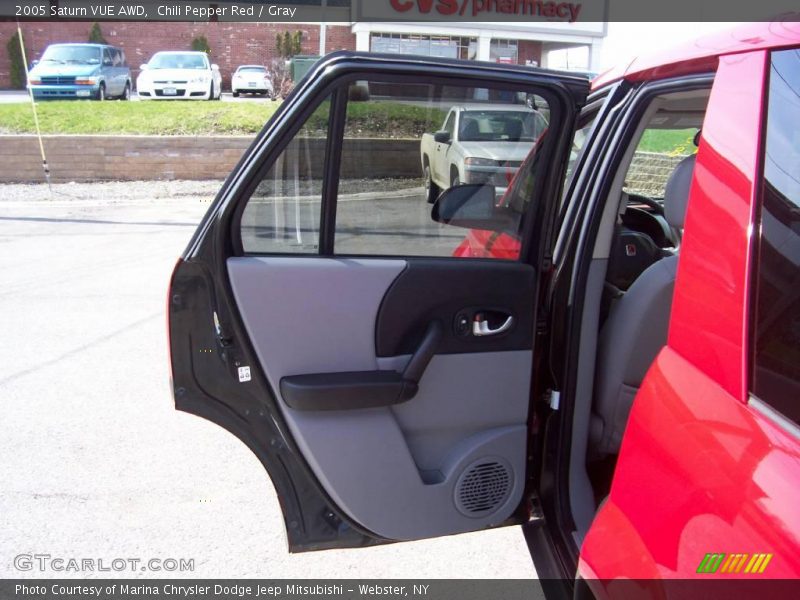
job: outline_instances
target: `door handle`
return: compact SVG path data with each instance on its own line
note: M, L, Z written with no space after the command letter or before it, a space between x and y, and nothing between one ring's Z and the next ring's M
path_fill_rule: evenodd
M489 327L489 322L481 314L477 314L473 322L472 332L475 337L482 337L498 335L510 330L514 322L513 316L508 316L504 322L498 327L493 329Z
M309 411L345 410L362 409L391 406L410 400L416 395L420 381L428 365L434 356L444 334L444 329L440 321L433 321L429 325L422 340L402 373L387 370L380 371L343 372L307 374L284 377L280 380L281 395L288 406L296 410Z

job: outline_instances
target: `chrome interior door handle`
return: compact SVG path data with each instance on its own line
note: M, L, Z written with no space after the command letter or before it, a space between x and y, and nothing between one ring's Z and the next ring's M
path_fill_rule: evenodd
M508 316L504 323L495 329L491 329L487 320L479 317L473 321L473 325L472 332L474 336L479 337L498 335L507 331L513 326L514 320L513 316Z

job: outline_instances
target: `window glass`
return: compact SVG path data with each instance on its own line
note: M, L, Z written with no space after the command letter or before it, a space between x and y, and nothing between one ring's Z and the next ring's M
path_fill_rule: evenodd
M599 112L598 110L593 110L592 112L583 114L579 122L579 126L576 130L573 137L565 178L564 192L566 193L568 186L574 172L575 166L586 142L594 126L596 118Z
M539 161L527 160L525 174L518 177L512 191L509 187L523 162L544 139L543 133L548 125L549 111L539 110L538 105L547 103L540 96L532 109L527 93L508 90L370 81L361 82L350 91L345 124L334 246L335 254L517 258L519 253L518 231L532 194L534 175ZM465 184L478 184L494 186L495 200L511 217L503 231L481 231L437 223L431 217L431 200L450 187ZM451 109L459 114L450 143L434 143L433 133L448 128ZM423 176L430 172L430 182Z
M444 126L444 131L447 131L452 137L455 133L455 113L451 112L448 117Z
M335 229L326 239L332 240L334 255L470 257L517 260L520 249L520 232L533 195L550 116L545 98L528 92L405 82L357 81L348 88L336 197L324 201L336 202ZM326 144L331 102L326 100L311 116L267 172L245 207L241 223L241 239L245 253L330 253L330 247L319 248ZM459 197L470 200L464 204L451 205L450 217L433 219L433 203L450 187L470 185ZM450 142L434 142L434 133L448 127L453 131ZM463 132L457 124L464 121L472 122Z
M53 63L68 64L97 64L101 62L102 54L97 46L79 45L51 45L45 51L42 57L41 62L45 63L49 62Z
M760 243L757 255L755 317L753 341L754 356L751 389L756 396L796 423L800 423L800 94L800 50L788 50L772 53L769 90L760 231Z
M478 45L477 38L469 37L438 35L427 35L388 33L373 33L371 37L370 48L372 52L394 54L406 54L464 59L475 59L477 55L477 49Z
M517 64L518 60L518 42L515 40L492 39L490 43L490 60L494 62L512 64Z
M241 238L244 251L248 253L317 253L319 249L319 227L321 214L322 183L330 103L328 99L316 109L268 171L246 205L241 222Z
M687 127L671 122L662 122L660 117L656 117L649 123L640 140L625 178L624 191L631 195L640 195L656 199L663 199L667 181L677 165L685 157L695 153L697 149L693 142L700 126Z
M148 64L150 69L208 69L208 63L205 55L194 53L168 52L160 52L155 54Z

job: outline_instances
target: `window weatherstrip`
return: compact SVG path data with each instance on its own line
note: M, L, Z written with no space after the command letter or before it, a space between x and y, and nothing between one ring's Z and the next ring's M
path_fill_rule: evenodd
M321 203L321 218L319 236L319 254L323 256L333 256L335 239L337 202L340 174L343 138L345 126L348 97L348 88L345 84L338 87L332 95L326 144Z
M748 406L752 408L757 412L794 437L800 439L800 427L798 425L768 404L751 393L748 402Z

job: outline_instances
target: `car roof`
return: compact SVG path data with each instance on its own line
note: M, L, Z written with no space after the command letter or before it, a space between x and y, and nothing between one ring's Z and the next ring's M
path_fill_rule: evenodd
M158 51L154 54L182 54L207 55L207 53L203 51L179 50L165 50L161 51Z
M48 47L55 46L84 46L95 47L99 48L110 47L114 48L115 47L109 44L104 44L84 42L69 42L65 43L53 43L48 45Z
M460 110L465 112L478 111L493 111L516 112L536 112L524 105L498 104L484 103L486 104L471 104L458 106Z
M690 42L659 52L640 56L598 75L592 82L592 88L596 89L619 80L639 81L705 72L715 70L720 56L756 50L780 48L800 44L800 13L790 15L795 21L786 20L758 23L751 23L700 37Z

